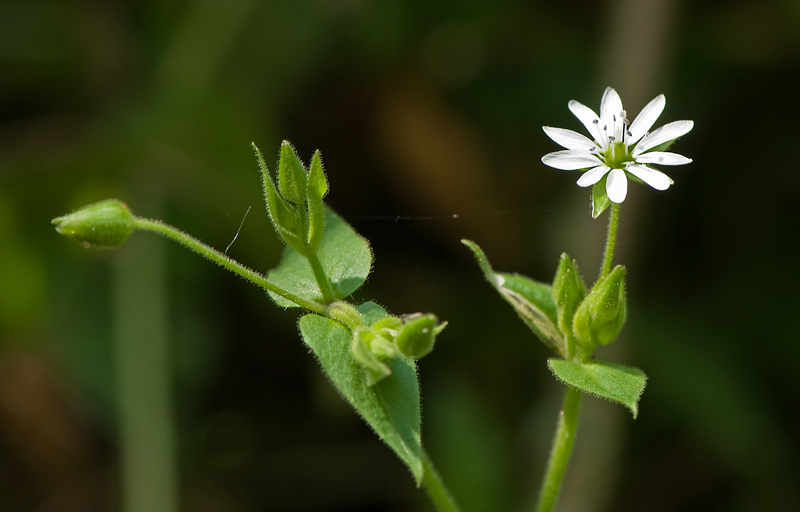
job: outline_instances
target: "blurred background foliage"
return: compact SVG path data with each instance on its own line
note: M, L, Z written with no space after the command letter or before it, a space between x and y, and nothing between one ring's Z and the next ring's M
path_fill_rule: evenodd
M599 266L606 219L591 220L587 191L573 185L577 176L544 167L538 159L556 146L541 133L541 124L581 129L565 106L573 98L596 109L604 86L615 86L632 114L662 91L669 102L660 122L693 118L696 128L675 147L695 163L668 171L677 183L666 194L635 185L622 208L618 261L629 265L630 322L620 341L599 355L643 368L650 377L635 423L621 407L594 399L585 400L577 450L561 502L563 511L788 511L800 508L800 347L797 334L800 174L789 156L799 136L800 3L795 0L432 1L414 0L148 0L134 1L0 0L0 509L10 511L312 511L431 510L405 469L334 392L297 336L297 311L281 311L259 290L171 243L140 233L119 251L88 251L55 235L49 219L87 203L118 196L139 215L161 218L222 250L230 243L248 207L253 208L228 254L262 272L277 264L281 249L265 214L251 140L275 163L281 139L290 139L305 160L320 148L332 188L327 202L370 241L376 256L373 276L354 299L377 301L394 313L432 311L450 322L433 353L420 362L425 444L466 512L525 510L536 495L563 390L545 368L546 351L488 285L459 239L471 238L483 246L496 268L550 281L562 250L577 258L589 282Z

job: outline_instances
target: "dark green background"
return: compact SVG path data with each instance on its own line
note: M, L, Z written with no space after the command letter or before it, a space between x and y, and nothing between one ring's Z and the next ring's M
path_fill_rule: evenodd
M540 156L558 148L541 132L541 124L582 129L566 108L571 98L597 109L604 86L614 86L632 115L659 92L669 100L659 123L693 118L696 128L672 148L694 159L688 166L665 169L676 182L667 193L633 184L622 208L618 261L629 266L629 322L620 340L600 355L644 369L650 378L635 422L622 407L588 398L561 511L791 511L800 508L800 376L800 341L797 334L798 244L800 3L793 0L560 2L305 0L92 1L0 0L0 509L11 511L122 511L115 349L115 297L154 293L166 321L181 511L430 510L402 464L335 394L298 338L296 310L281 311L259 290L175 245L141 233L120 251L88 251L55 234L49 219L90 202L118 196L139 215L161 218L222 250L230 243L247 208L253 206L229 255L263 272L277 264L281 248L266 217L251 141L258 143L273 168L282 138L292 142L305 162L320 148L331 185L327 202L372 243L375 273L354 299L377 301L395 314L429 310L450 322L433 353L419 363L423 396L423 440L466 512L528 510L537 490L563 390L546 370L546 351L488 285L460 239L471 238L482 246L496 268L550 281L562 250L577 258L587 280L595 279L607 219L590 220L589 192L573 185L578 176L541 165ZM116 272L148 247L163 247L164 280L120 291Z

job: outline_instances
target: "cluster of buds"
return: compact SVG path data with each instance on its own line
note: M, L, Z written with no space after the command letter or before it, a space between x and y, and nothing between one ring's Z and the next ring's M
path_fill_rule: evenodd
M265 198L271 220L278 234L286 244L301 254L305 255L318 249L324 233L324 220L325 216L322 201L328 190L328 186L324 172L319 151L315 151L308 169L302 164L289 141L283 141L278 166L278 187L276 188L269 174L260 150L253 144L263 176Z
M418 313L386 317L369 326L364 325L360 313L352 306L344 302L334 302L328 309L327 316L340 322L352 330L353 334L351 353L355 361L363 368L368 386L372 386L392 373L390 367L392 361L398 357L420 359L432 351L437 336L446 326L448 322L438 323L437 315Z
M609 274L599 279L589 292L581 277L576 263L563 253L553 282L552 291L556 307L557 327L567 341L569 356L588 357L596 346L609 344L618 337L626 318L625 267L621 265L616 266Z

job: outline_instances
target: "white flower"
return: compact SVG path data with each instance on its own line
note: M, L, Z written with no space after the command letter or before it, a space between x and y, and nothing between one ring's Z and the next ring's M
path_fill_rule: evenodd
M675 153L650 150L688 133L693 127L693 121L684 120L669 123L653 131L648 132L664 108L666 101L663 93L648 103L632 123L628 121L619 96L615 90L609 87L604 92L601 102L599 117L593 110L574 100L569 101L568 107L587 129L593 140L571 130L544 126L543 130L554 142L567 149L546 154L542 159L543 164L562 170L586 170L577 181L578 186L586 187L596 184L607 174L606 191L610 201L621 204L627 193L627 173L658 190L666 190L673 182L667 175L653 168L648 164L681 165L691 163L691 159Z

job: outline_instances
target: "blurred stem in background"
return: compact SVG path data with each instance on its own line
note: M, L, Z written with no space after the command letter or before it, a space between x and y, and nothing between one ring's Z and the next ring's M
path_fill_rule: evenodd
M135 240L120 252L114 269L113 283L114 337L116 354L117 392L123 504L123 512L174 512L178 510L177 479L175 457L175 438L170 381L168 321L166 311L166 265L164 253L164 240L148 237L137 245Z

